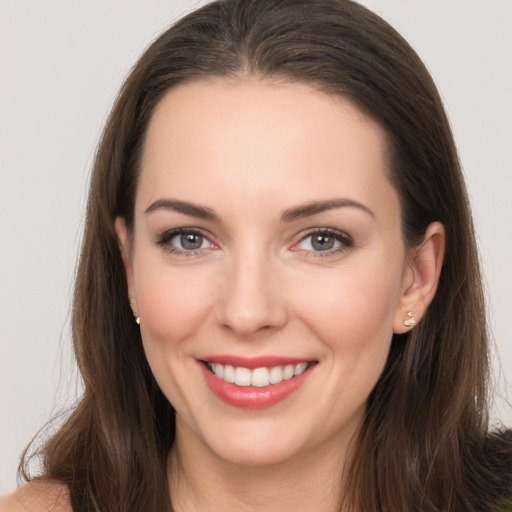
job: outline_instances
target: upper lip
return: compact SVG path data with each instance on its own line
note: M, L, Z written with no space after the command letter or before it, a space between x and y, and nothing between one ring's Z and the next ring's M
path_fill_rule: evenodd
M266 355L250 357L231 355L212 355L200 359L207 363L212 363L226 365L230 365L234 367L242 367L252 369L266 367L284 366L292 364L307 363L313 362L316 360L305 358L270 355Z

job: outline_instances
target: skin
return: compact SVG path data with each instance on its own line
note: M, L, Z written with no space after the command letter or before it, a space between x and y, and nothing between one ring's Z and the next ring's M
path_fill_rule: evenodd
M408 250L402 241L399 198L386 176L384 159L385 139L382 129L345 100L324 95L303 84L269 82L247 77L236 81L214 80L196 82L170 90L157 107L147 132L135 207L135 228L129 235L123 218L115 220L126 272L130 301L135 316L140 316L144 348L155 377L177 412L177 439L169 460L171 498L175 512L208 511L338 511L343 491L343 470L352 455L350 445L360 428L368 396L383 370L393 333L404 333L408 310L419 321L435 294L444 254L445 234L439 222L429 225L422 245ZM282 402L263 410L238 409L221 401L207 388L197 360L214 354L292 356L318 362L302 386ZM23 485L0 502L0 509L7 512L51 510L71 511L66 487L60 484L43 480ZM162 234L184 226L204 235L200 252L184 251L178 235L161 242ZM158 206L163 198L195 204L215 214L216 221ZM338 231L332 250L324 252L312 245L311 229ZM291 218L290 210L323 201L324 210ZM327 208L325 202L342 198L345 205Z
M172 472L181 476L170 487L176 510L318 510L335 510L341 496L340 475L350 454L350 444L359 430L368 396L383 370L393 334L409 330L402 322L411 310L418 322L435 293L444 250L444 229L437 223L431 224L421 247L408 251L402 240L399 197L387 178L384 158L385 136L379 126L344 99L324 95L304 84L271 82L250 78L231 81L220 79L200 81L175 88L167 93L156 109L147 132L136 199L134 231L129 235L122 217L115 221L126 268L130 302L135 316L139 316L144 348L157 382L177 411L177 444L169 460ZM198 360L217 354L245 356L273 355L296 357L318 362L302 386L289 397L272 407L256 410L241 409L220 401L206 385ZM283 221L283 213L304 205L342 198L353 203ZM200 251L188 251L180 245L180 236L162 236L178 228L192 228L203 237ZM161 200L188 202L210 210L216 218L204 218L162 206ZM337 238L331 251L318 251L311 245L311 230L335 230Z
M7 496L0 497L0 511L3 512L67 512L72 512L68 493L67 486L55 482L47 481L34 481L23 485Z

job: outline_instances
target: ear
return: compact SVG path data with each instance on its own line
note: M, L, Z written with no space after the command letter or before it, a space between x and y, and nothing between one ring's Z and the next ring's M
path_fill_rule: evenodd
M131 308L135 317L139 317L134 284L133 266L129 248L129 235L125 219L122 217L117 217L115 221L115 230L118 236L119 246L125 270L128 290L128 296Z
M444 257L446 238L444 226L437 221L428 226L422 243L411 251L408 257L408 265L403 277L401 294L396 308L393 329L394 333L400 334L409 331L422 318L435 295L438 285Z

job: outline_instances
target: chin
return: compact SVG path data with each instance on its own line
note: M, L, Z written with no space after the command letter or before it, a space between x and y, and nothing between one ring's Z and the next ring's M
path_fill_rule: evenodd
M298 450L288 446L283 446L283 443L268 443L264 446L254 443L245 443L244 445L234 444L215 447L211 446L217 456L226 462L234 465L258 467L264 467L281 464L293 459Z
M276 419L267 418L257 421L232 422L229 427L221 422L216 423L219 428L204 430L198 433L203 445L211 452L213 456L232 464L248 466L267 466L281 463L293 458L298 453L302 451L304 443L301 439L300 432L294 432L290 425L280 425Z

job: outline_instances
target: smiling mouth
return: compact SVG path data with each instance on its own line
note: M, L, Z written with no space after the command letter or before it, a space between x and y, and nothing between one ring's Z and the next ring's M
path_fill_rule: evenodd
M255 387L260 388L280 384L281 382L290 380L303 374L308 368L317 363L316 361L307 362L303 362L295 364L280 365L269 367L262 367L251 369L241 366L235 366L203 361L208 370L218 378L227 383L233 384L240 387Z

